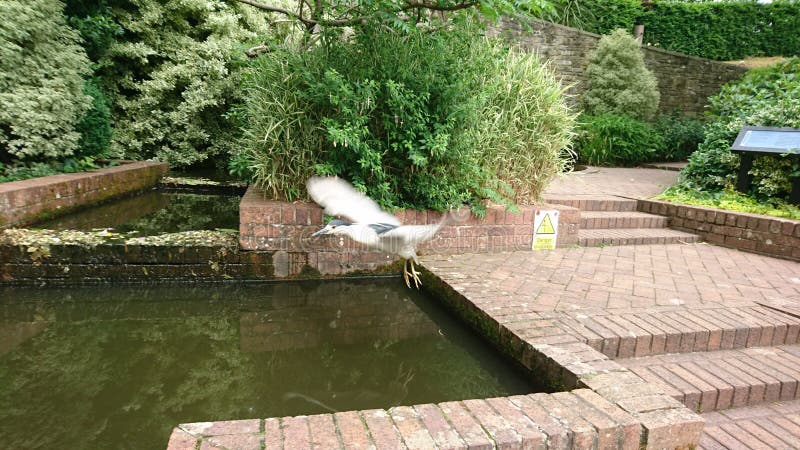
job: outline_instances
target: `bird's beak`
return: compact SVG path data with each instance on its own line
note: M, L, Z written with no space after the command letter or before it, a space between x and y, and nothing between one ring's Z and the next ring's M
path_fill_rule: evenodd
M316 232L311 235L311 237L316 237L327 233L327 228L323 228Z

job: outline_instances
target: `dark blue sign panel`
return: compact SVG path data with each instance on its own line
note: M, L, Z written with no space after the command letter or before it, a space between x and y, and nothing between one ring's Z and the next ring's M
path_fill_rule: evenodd
M735 151L745 151L758 152L779 153L784 154L789 153L800 154L800 129L771 127L754 127L746 126L742 128L731 149Z

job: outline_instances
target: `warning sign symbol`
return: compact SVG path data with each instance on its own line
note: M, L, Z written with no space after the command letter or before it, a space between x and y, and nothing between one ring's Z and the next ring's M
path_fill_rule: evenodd
M548 210L546 211L537 211L534 217L534 231L533 235L532 250L551 250L556 248L557 235L558 231L558 210Z
M555 230L553 226L552 222L550 218L550 214L545 214L543 219L536 231L536 234L555 234Z

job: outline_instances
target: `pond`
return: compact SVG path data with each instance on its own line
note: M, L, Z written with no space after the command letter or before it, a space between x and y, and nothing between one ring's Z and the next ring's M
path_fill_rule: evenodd
M71 287L1 287L0 294L0 435L6 448L46 449L55 448L107 448L164 449L172 427L180 423L312 414L544 391L527 374L508 361L440 307L436 301L408 288L397 278L355 280L220 284L102 285Z
M172 193L160 190L151 190L137 195L116 200L53 219L37 223L34 228L61 230L67 229L87 231L94 229L112 228L118 232L136 232L142 236L194 230L239 229L239 196L180 193Z

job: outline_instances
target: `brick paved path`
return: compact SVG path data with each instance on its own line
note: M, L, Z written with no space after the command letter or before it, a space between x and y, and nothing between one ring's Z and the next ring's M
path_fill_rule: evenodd
M702 448L800 448L800 414L800 327L800 263L704 244L559 249L551 252L521 252L481 255L424 256L424 266L505 327L533 343L567 342L572 336L619 364L693 410L705 412L709 422L701 443ZM579 372L582 367L566 358L565 368ZM760 406L778 400L790 401L783 406Z
M574 172L560 177L554 180L547 189L545 195L587 195L606 194L634 198L648 198L659 194L666 188L677 182L679 172L671 170L656 169L589 167L585 170Z

